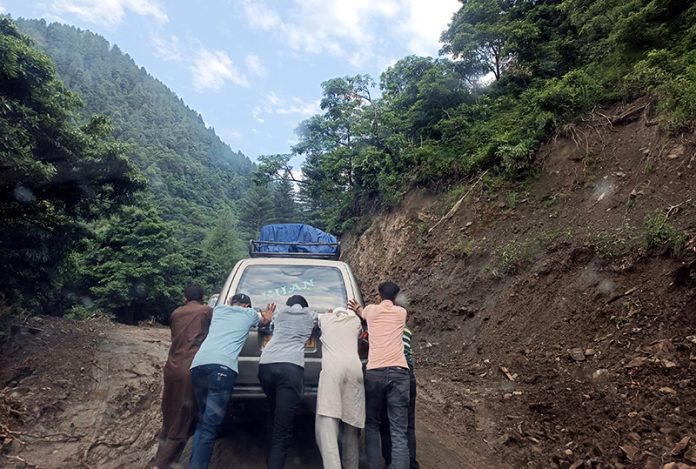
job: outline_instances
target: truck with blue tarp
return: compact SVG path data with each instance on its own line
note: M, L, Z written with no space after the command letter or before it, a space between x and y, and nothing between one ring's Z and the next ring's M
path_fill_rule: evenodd
M336 237L308 224L296 223L292 224L270 224L262 227L258 240L250 240L250 257L296 257L315 258L338 259L340 255L340 244Z
M291 295L302 295L307 301L311 309L320 314L337 307L345 307L349 299L356 298L362 305L362 297L356 280L349 266L340 260L340 243L336 237L308 224L294 223L290 224L270 224L261 228L258 239L249 241L249 257L238 262L231 271L217 299L217 303L226 303L234 294L243 293L251 298L252 306L261 309L268 303L284 304ZM240 354L238 375L236 380L233 402L242 403L265 398L258 377L258 362L263 348L269 341L272 334L272 327L252 328ZM309 411L314 406L321 367L321 343L319 339L320 330L316 329L305 346L305 396ZM367 342L361 341L359 347L361 358L366 362L367 354Z

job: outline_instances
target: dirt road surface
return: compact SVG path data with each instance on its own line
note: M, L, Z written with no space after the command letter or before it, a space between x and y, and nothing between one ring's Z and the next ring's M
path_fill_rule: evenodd
M169 344L169 330L161 327L137 327L114 324L104 319L81 322L44 318L16 330L15 344L1 358L2 407L0 435L4 440L0 466L38 468L119 468L144 467L156 451L156 435L161 422L160 410L161 372ZM420 399L418 428L419 458L423 468L450 468L481 467L479 456L468 451L447 435L447 415L442 415L439 408L430 408L427 399ZM263 413L255 413L256 417L242 416L230 425L227 432L218 442L211 467L263 468L267 439ZM314 440L313 417L298 417L297 434L288 461L288 468L321 468L321 462ZM182 461L191 451L187 447ZM424 389L422 397L431 397ZM444 430L445 438L436 436Z

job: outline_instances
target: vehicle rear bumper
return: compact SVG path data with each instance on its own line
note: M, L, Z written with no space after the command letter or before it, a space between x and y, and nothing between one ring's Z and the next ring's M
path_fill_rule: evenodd
M269 411L267 407L266 398L265 394L260 386L245 386L235 387L228 409L229 415L245 418L254 418ZM305 386L303 398L299 408L297 410L297 414L301 415L314 414L316 410L317 386Z
M232 396L232 400L253 400L264 399L267 398L259 383L257 386L251 385L235 385L235 387ZM305 385L304 390L304 398L316 398L317 392L317 385Z
M258 366L259 356L254 357L239 357L238 374L232 397L232 401L242 401L264 399L266 398L258 378ZM310 398L316 398L319 376L321 369L321 358L305 357L304 376L304 393L305 399Z

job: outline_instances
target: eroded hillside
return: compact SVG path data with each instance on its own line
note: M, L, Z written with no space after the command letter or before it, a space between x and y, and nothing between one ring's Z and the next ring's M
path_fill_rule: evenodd
M401 284L410 299L410 324L414 327L420 400L439 404L444 427L455 446L474 448L484 461L492 455L509 467L659 467L672 461L696 465L696 441L686 446L684 437L696 440L696 385L696 305L694 237L696 233L696 139L694 135L666 136L649 119L650 103L641 101L591 114L579 125L569 126L539 152L540 173L526 184L510 185L488 175L440 196L412 192L400 209L374 220L364 233L344 237L346 257L362 282L363 292L370 298L377 282L390 277ZM464 196L463 202L449 218L444 215Z

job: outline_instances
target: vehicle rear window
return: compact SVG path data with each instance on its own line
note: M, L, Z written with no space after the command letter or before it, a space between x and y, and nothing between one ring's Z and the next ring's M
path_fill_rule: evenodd
M345 307L347 300L346 290L342 274L338 268L328 266L294 265L253 265L246 267L241 277L236 293L244 293L250 296L253 306L262 308L269 303L285 304L286 300L293 295L302 295L307 301L311 309L320 312L337 307Z

